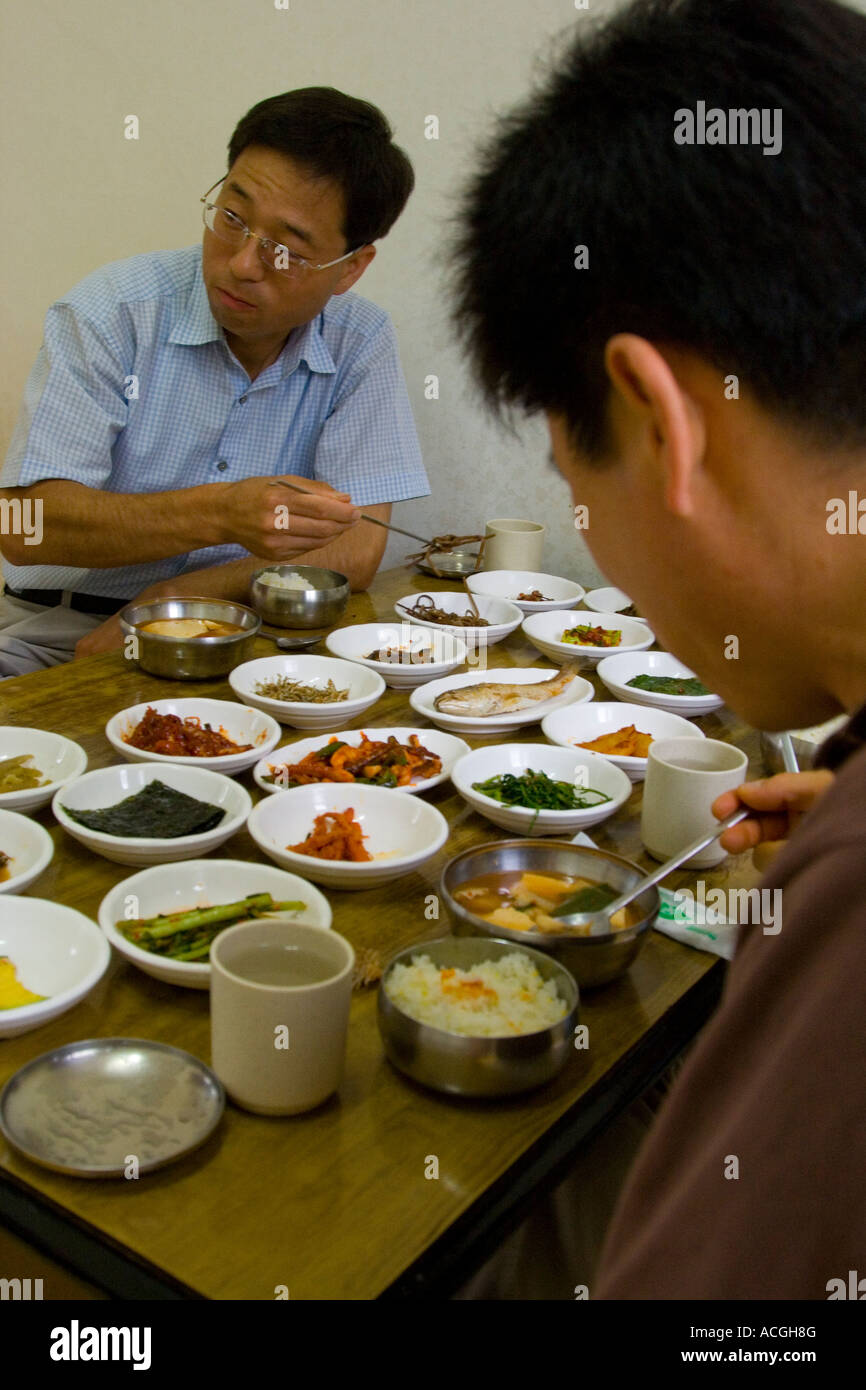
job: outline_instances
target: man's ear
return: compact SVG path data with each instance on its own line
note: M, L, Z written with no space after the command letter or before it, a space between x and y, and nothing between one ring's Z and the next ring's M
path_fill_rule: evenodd
M357 281L374 258L376 254L376 246L368 245L359 249L345 264L345 270L331 294L338 295L348 291Z
M622 333L613 336L605 346L605 367L615 395L611 408L621 415L620 423L628 431L641 431L657 464L668 510L678 516L689 516L694 510L694 482L705 453L706 437L703 415L697 403L678 379L665 357L652 343L634 334Z

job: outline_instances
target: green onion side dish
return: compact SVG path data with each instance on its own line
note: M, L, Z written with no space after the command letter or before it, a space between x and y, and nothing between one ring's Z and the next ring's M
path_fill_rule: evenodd
M680 696L702 696L712 694L698 678L653 676L646 674L640 674L625 683L630 686L652 692Z
M529 769L518 777L510 773L502 774L474 784L473 789L505 805L523 807L536 810L567 810L588 809L612 800L610 796L590 788L578 786L570 782L552 780L544 773Z
M301 910L307 905L300 901L275 902L269 893L253 894L238 902L216 906L183 910L146 919L123 919L115 923L116 928L127 940L144 950L179 961L203 961L208 957L212 941L221 930L238 922L284 912Z

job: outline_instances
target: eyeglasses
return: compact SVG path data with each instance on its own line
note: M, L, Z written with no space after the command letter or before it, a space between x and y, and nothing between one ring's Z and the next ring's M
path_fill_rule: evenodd
M362 248L358 247L338 258L326 263L313 263L284 245L253 233L237 215L228 210L208 201L208 197L224 180L225 176L214 184L200 200L203 205L203 219L205 227L222 240L239 248L251 237L258 243L259 256L266 267L288 275L298 275L310 270L323 270L347 260Z

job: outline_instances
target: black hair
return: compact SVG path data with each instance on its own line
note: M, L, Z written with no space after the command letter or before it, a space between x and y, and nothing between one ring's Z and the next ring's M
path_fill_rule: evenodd
M392 143L392 129L383 113L373 105L328 87L311 87L288 92L260 101L239 121L228 146L229 168L246 148L254 145L272 149L294 160L315 177L334 181L343 191L345 209L343 232L347 250L366 245L385 236L404 208L414 186L414 173L407 153Z
M564 415L574 444L590 459L602 461L610 447L606 426L609 385L602 354L609 338L622 330L693 351L724 374L736 374L758 402L824 443L857 446L866 439L866 17L830 0L637 0L601 27L583 25L539 93L501 121L464 193L452 253L456 284L455 321L488 404ZM708 108L782 110L782 151L765 155L762 144L680 144L674 140L677 112Z

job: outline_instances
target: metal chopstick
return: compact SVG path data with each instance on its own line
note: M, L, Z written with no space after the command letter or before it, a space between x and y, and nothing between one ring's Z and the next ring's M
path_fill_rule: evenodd
M361 513L361 519L390 531L398 533L420 542L426 547L432 546L433 542L401 528L384 522L367 514ZM317 495L309 491L282 479L275 479L282 485L290 489L306 495Z

